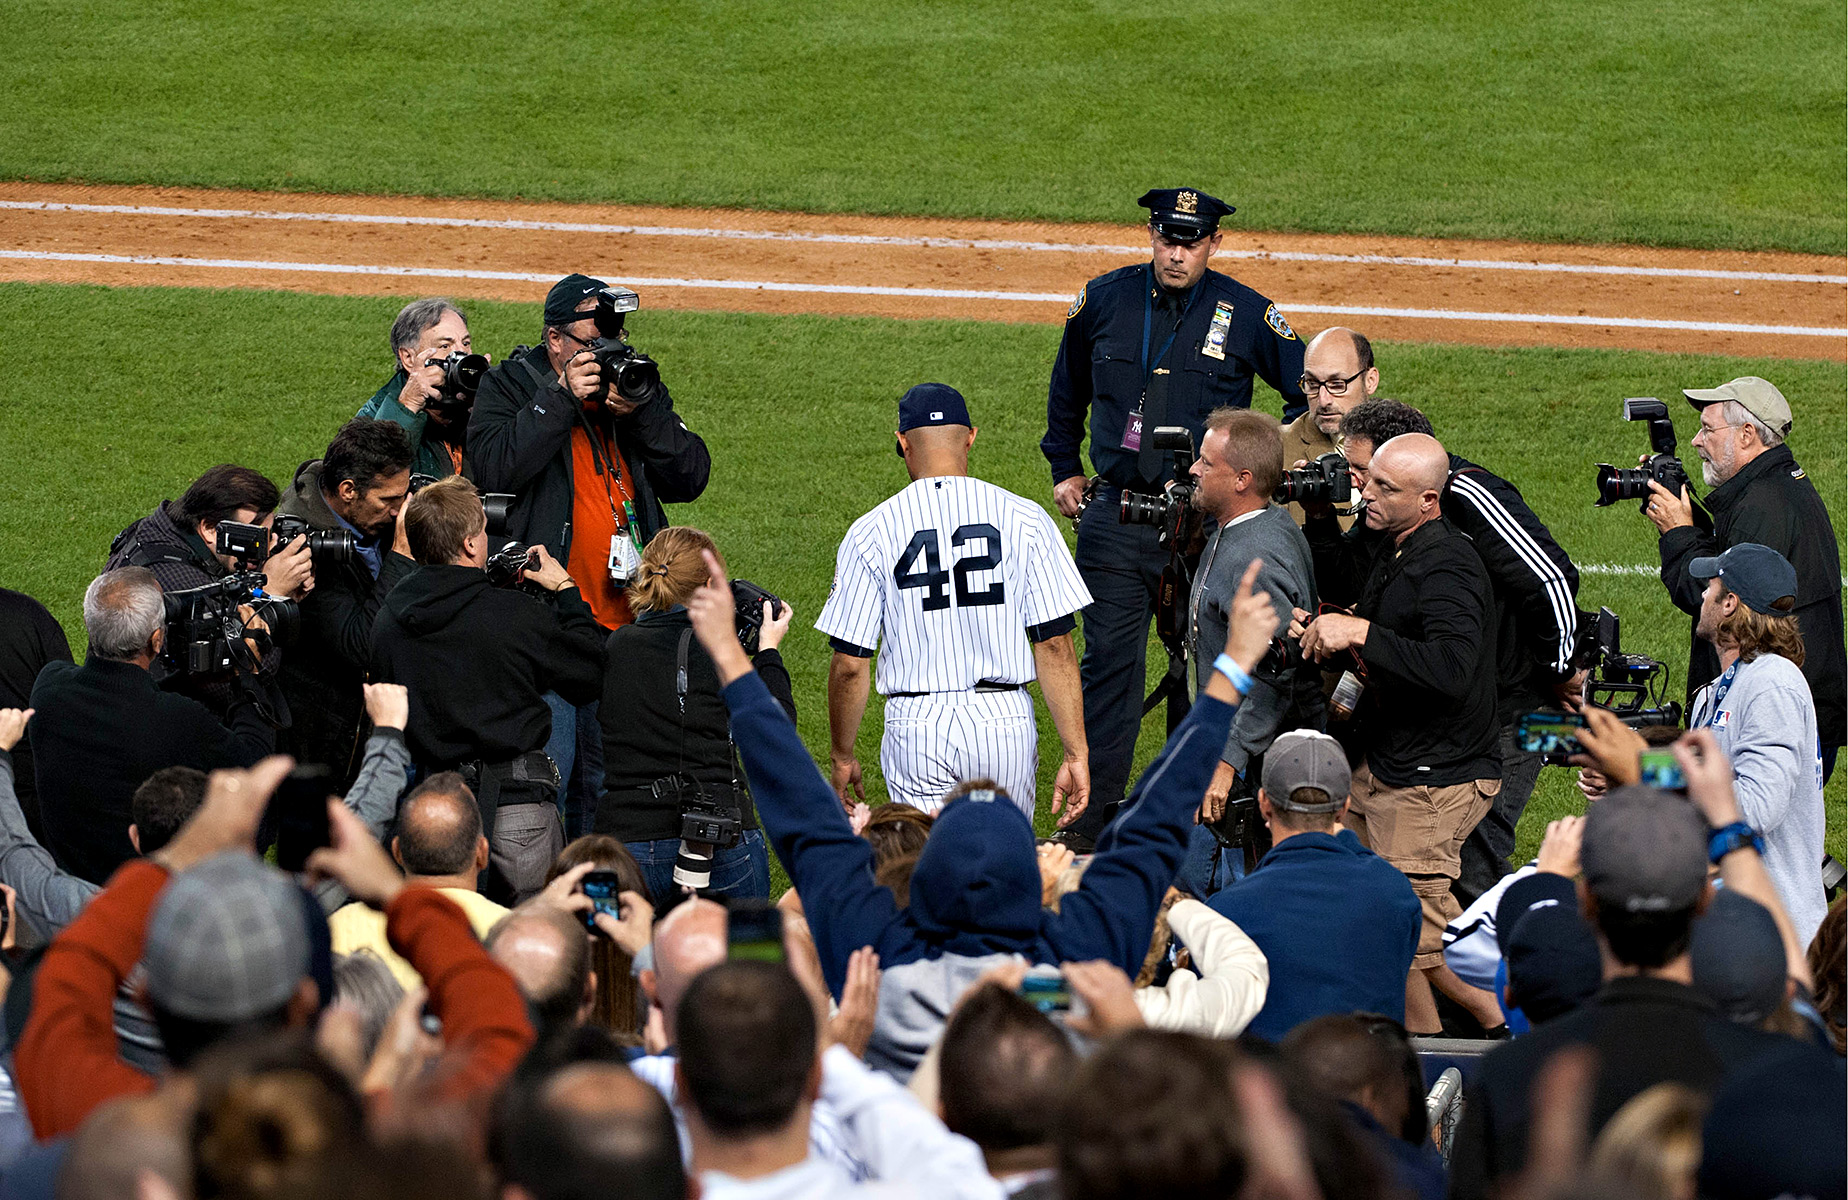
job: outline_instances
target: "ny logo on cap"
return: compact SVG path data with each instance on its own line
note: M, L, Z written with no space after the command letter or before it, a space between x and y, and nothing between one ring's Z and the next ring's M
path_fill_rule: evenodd
M934 421L941 421L944 417L944 413L940 411L934 411L930 413L930 419Z
M1176 211L1183 214L1197 214L1198 197L1195 192L1188 190L1183 190L1178 193L1176 201Z

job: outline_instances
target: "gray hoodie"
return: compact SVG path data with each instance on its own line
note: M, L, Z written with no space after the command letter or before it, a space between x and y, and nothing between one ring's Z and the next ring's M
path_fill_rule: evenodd
M1825 822L1817 718L1809 686L1799 667L1779 655L1762 654L1750 662L1740 662L1735 678L1716 707L1715 698L1725 674L1696 694L1688 728L1710 727L1734 767L1736 793L1746 821L1764 837L1764 863L1803 945L1808 947L1828 908L1820 876Z

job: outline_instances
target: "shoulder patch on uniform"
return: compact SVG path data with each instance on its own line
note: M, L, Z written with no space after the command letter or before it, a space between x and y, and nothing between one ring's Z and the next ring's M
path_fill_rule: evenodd
M1284 317L1273 303L1268 306L1265 313L1265 320L1278 335L1287 340L1297 340L1297 337Z
M1806 478L1806 473L1804 469L1800 467L1796 467L1790 473L1793 480L1800 480Z
M1087 288L1081 287L1080 291L1068 309L1067 320L1074 318L1081 310L1086 300Z

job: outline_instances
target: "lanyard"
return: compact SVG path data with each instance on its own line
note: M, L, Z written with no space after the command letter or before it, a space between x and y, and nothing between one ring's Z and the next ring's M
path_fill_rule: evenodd
M1712 727L1718 719L1725 696L1734 682L1740 664L1736 660L1723 674L1715 688L1711 702L1709 715L1703 725Z
M1153 360L1148 357L1153 325L1154 277L1152 264L1148 269L1149 284L1145 291L1145 312L1142 341L1142 365L1145 387L1152 376L1155 366L1164 359L1201 290L1200 284L1196 283L1183 307L1180 319L1169 333Z
M619 532L626 525L615 501L612 478L617 485L621 483L620 456L615 453L613 442L609 448L610 454L606 457L605 448L600 439L595 425L584 416L580 405L578 416L586 432L605 492L613 523Z

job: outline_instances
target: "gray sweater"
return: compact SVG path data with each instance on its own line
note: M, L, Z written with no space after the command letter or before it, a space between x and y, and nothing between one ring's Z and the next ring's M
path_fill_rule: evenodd
M1254 558L1264 562L1252 588L1270 595L1279 618L1278 637L1284 638L1296 607L1314 614L1318 603L1315 578L1309 543L1286 509L1273 505L1213 530L1202 553L1189 604L1188 641L1195 693L1204 689L1226 640L1233 599L1243 574ZM1297 660L1286 662L1273 650L1253 673L1253 693L1241 699L1221 759L1243 774L1251 758L1261 754L1281 732L1298 727L1322 728L1325 712L1318 670Z
M1716 709L1715 696L1723 676L1697 693L1688 728L1710 726L1733 765L1736 792L1745 820L1764 837L1764 863L1803 945L1808 946L1826 914L1827 902L1821 880L1825 823L1817 718L1809 686L1800 669L1782 656L1766 654L1740 664L1736 677Z

